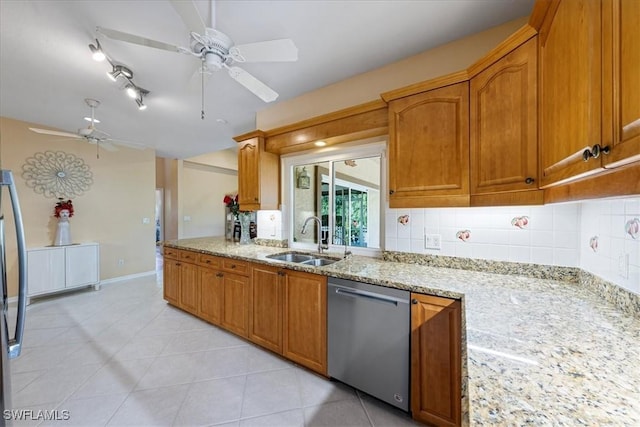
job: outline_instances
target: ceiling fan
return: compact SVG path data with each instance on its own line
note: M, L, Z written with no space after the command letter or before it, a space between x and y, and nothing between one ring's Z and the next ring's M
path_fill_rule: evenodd
M215 0L211 1L211 28L206 27L193 1L177 0L170 0L172 5L190 31L190 48L181 47L123 32L102 27L97 27L96 31L112 39L154 48L192 55L202 60L201 68L203 72L219 70L225 68L230 76L265 102L271 102L278 98L278 93L246 71L233 64L245 62L293 62L298 60L298 51L292 39L282 39L237 45L225 34L213 28L215 24Z
M84 118L91 124L86 128L78 129L77 133L65 132L30 127L29 130L41 134L64 137L66 138L83 139L89 143L97 146L97 148L102 148L108 151L116 151L119 149L114 145L120 145L137 149L142 149L146 148L144 145L137 143L113 139L109 134L96 128L94 123L99 123L99 120L95 118L95 109L100 105L100 101L88 98L84 100L91 110L91 116Z

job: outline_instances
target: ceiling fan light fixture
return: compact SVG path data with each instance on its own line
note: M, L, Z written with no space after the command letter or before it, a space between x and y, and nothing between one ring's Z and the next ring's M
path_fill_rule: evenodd
M92 123L100 123L100 120L94 118L88 117L84 117L84 120Z
M105 60L106 56L102 50L101 46L98 40L97 39L95 40L96 44L89 44L89 47L92 53L92 57L95 61L100 62Z

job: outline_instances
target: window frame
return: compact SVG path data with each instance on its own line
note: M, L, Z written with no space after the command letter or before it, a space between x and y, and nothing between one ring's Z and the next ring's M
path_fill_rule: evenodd
M381 256L384 246L384 213L387 200L387 163L386 159L387 139L378 137L366 140L358 141L301 152L281 155L281 176L282 200L281 205L283 230L289 243L289 247L293 249L313 251L317 249L317 244L293 242L294 231L292 227L294 190L295 185L293 180L295 168L312 163L329 162L330 188L330 194L335 193L334 171L333 162L370 157L380 156L380 200L379 248L366 248L354 246L348 246L348 250L355 254L369 256ZM343 253L345 249L345 245L334 245L331 237L329 247L329 252ZM329 200L329 212L334 212L334 200L332 196ZM334 225L332 216L330 216L329 229L333 230Z

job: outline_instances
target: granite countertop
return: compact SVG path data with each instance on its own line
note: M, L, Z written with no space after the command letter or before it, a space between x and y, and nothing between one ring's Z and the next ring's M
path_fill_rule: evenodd
M192 250L256 262L282 265L288 268L410 290L415 292L460 299L463 305L463 409L468 398L468 416L464 412L463 421L472 425L541 425L640 426L640 319L623 312L577 283L525 277L514 274L500 274L409 264L353 255L328 266L311 267L271 260L266 256L289 249L252 245L241 246L218 238L199 238L164 242L168 246Z

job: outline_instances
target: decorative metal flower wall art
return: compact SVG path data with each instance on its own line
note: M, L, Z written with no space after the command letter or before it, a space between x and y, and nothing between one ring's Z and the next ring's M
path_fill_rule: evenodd
M88 191L93 183L93 177L89 166L80 158L72 154L59 151L47 151L36 153L31 157L26 159L22 169L22 176L25 180L28 187L33 189L38 194L42 194L48 198L71 198L79 196Z

